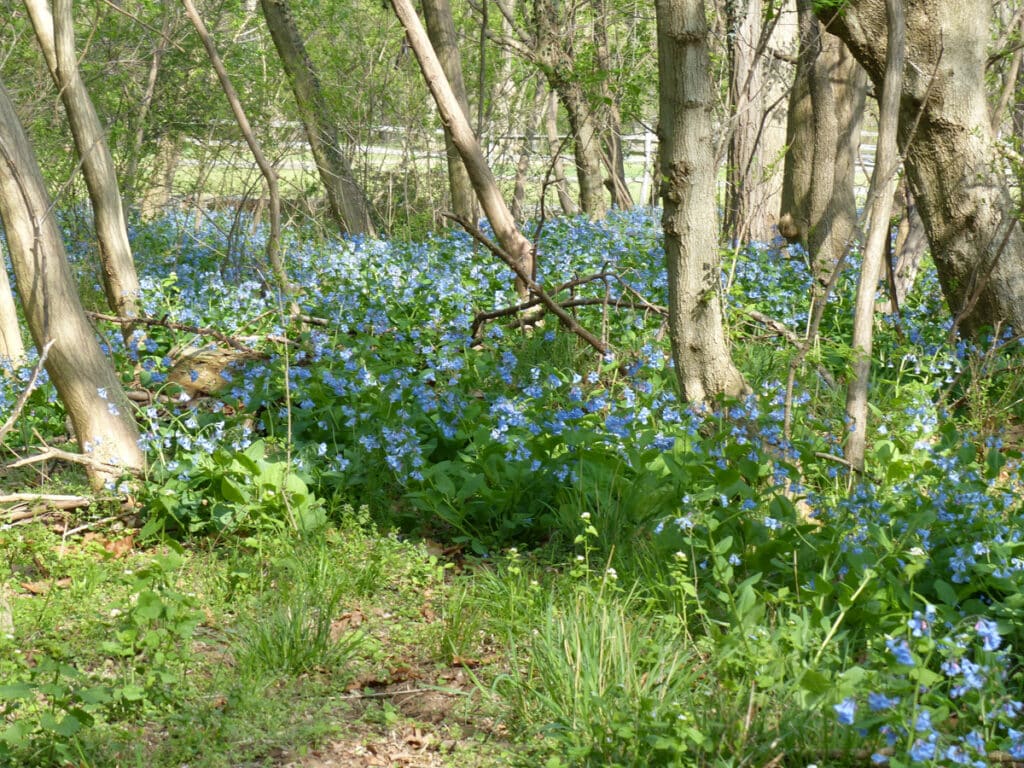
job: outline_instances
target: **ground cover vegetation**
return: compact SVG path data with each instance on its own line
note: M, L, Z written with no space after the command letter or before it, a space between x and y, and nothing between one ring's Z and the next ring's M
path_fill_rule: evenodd
M1020 415L1019 338L1006 334L951 345L933 270L920 276L899 317L887 317L876 339L872 430L865 473L852 475L843 456L843 390L857 261L842 275L789 403L784 382L797 347L770 318L797 332L806 321L811 276L801 248L757 243L726 255L723 273L736 360L754 393L713 407L680 402L664 336L665 260L657 212L638 208L597 222L582 218L548 220L538 228L538 275L615 349L602 357L550 321L525 329L478 313L517 303L506 269L467 235L452 231L408 242L290 232L284 243L298 311L266 288L262 226L226 214L166 216L130 227L146 317L160 319L124 337L119 325L98 320L103 340L136 401L148 463L128 530L116 499L74 516L0 529L0 549L11 573L0 596L0 760L15 765L323 765L333 756L350 764L465 765L984 765L1024 759L1019 652L1024 605L1019 453L1011 426ZM57 444L65 434L63 410L44 374L6 444ZM86 219L69 215L64 223L82 294L103 304ZM35 465L6 470L5 484L67 490L79 482L69 470ZM2 411L12 409L32 369L32 360L0 381Z

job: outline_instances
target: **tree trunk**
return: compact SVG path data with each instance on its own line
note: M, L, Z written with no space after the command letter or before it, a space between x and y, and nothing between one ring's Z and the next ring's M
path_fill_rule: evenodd
M722 323L721 274L717 237L715 192L716 170L711 113L713 103L709 71L708 32L703 0L656 0L659 73L659 124L664 213L663 222L669 283L669 319L673 357L682 395L691 402L703 402L720 395L738 396L748 391L746 383L732 362Z
M280 290L290 295L295 291L288 277L280 249L281 234L280 213L280 199L277 173L266 158L249 122L242 105L214 43L192 0L183 0L186 13L202 42L234 115L241 132L267 185L270 204L270 232L267 240L266 253Z
M943 292L957 324L971 334L1003 322L1018 330L1024 329L1024 234L1017 225L1014 204L1007 190L993 139L985 86L985 67L991 9L990 0L915 0L907 9L907 67L901 95L899 141L910 186L924 223ZM878 88L885 76L886 24L884 0L849 0L838 15L821 13L865 68Z
M499 243L525 274L534 276L534 258L532 245L518 229L464 112L451 88L425 31L409 0L392 0L392 5L402 25L423 72L426 83L434 99L443 123L447 126L467 168L479 201ZM516 279L518 295L525 298L529 293L522 280Z
M800 51L788 122L788 144L790 148L784 173L783 202L779 226L780 233L792 242L799 242L807 248L819 288L844 256L853 233L857 217L854 182L865 93L865 75L861 68L839 40L828 34L813 15L812 0L798 0Z
M81 305L56 219L35 157L4 86L0 82L0 212L29 329L36 346L40 349L50 340L54 341L45 366L71 419L81 451L100 462L128 469L143 469L145 459L138 445L139 434L130 407L114 369L103 355ZM97 489L121 476L121 470L112 466L106 469L97 465L86 468L92 484Z
M292 89L310 148L326 193L331 214L341 231L373 236L375 231L365 196L354 176L350 163L343 153L313 64L307 53L305 45L287 0L261 0L262 12Z
M560 206L563 213L569 217L578 213L578 209L569 192L568 185L561 156L562 146L558 136L557 116L558 108L557 94L553 91L549 91L547 107L545 117L545 127L549 150L551 155L550 174L554 179Z
M468 122L470 115L470 108L462 68L455 26L450 3L446 0L421 0L427 33L457 100ZM453 211L460 217L474 222L478 219L479 211L469 174L451 137L449 128L445 126L445 140L449 182Z
M603 0L592 0L594 18L592 28L596 68L600 79L600 106L599 110L604 162L609 175L606 183L614 206L627 211L634 205L626 177L622 138L622 123L618 93L610 81L614 67L608 37L609 9Z
M534 59L540 66L566 112L574 141L574 153L579 191L579 205L583 212L594 219L602 218L607 211L606 192L603 180L603 164L596 116L581 82L574 71L575 49L573 37L576 27L573 8L569 7L567 18L561 5L553 0L533 0L533 18L535 38L532 42Z
M25 360L25 350L16 308L7 270L2 253L0 253L0 369L6 372L5 362L20 366Z
M47 0L25 0L36 36L62 100L82 166L82 171L93 208L97 238L99 244L104 288L109 307L121 318L137 317L140 287L128 238L123 206L114 165L104 131L78 69L73 30L72 0L55 0L52 16Z
M863 471L865 462L869 383L872 359L874 320L879 268L887 251L891 229L890 216L892 207L895 175L898 168L897 136L899 104L905 58L905 15L902 0L886 0L888 35L886 72L879 100L879 125L875 164L868 197L870 209L870 225L865 245L855 307L852 343L852 376L849 384L846 403L846 420L849 427L845 456L855 470Z

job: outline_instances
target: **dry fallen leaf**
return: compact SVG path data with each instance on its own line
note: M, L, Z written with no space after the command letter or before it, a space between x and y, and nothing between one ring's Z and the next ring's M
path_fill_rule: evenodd
M53 587L65 588L71 586L71 578L62 578L55 581L46 581L22 582L21 586L24 590L33 595L41 595L46 593Z

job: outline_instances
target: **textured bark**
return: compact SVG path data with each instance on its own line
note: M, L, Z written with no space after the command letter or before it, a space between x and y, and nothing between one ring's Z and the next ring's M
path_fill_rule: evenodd
M766 55L768 43L778 26L780 9L770 18L768 27L763 22L762 0L744 0L729 4L729 99L732 116L729 140L724 230L728 238L734 241L758 240L767 241L772 239L779 209L778 185L772 182L770 171L782 146L773 130L773 114L768 114L771 77L768 66L773 61Z
M1024 238L1016 218L993 141L985 83L985 67L991 9L990 0L916 0L907 7L907 64L901 96L899 138L909 184L927 233L944 296L959 325L970 334L1002 322L1024 330ZM845 42L879 88L885 75L886 23L884 0L849 0L829 25Z
M0 82L0 212L29 329L36 346L41 349L49 340L55 340L45 366L71 419L81 451L99 461L114 463L128 469L142 469L145 460L138 446L139 436L129 403L113 368L103 355L81 305L59 230L36 159L5 88ZM117 468L105 471L94 466L87 468L93 486L98 488L121 475Z
M499 243L525 274L534 276L533 247L518 229L470 125L453 92L423 26L409 0L392 0L392 5L405 31L410 45L422 69L426 83L434 99L443 123L447 126L467 168L479 201ZM524 297L528 294L525 284L517 279L516 283L519 294Z
M825 282L844 254L853 234L857 216L854 181L865 93L865 73L840 41L827 33L813 15L812 0L798 0L800 51L788 122L788 144L779 230L790 242L799 242L807 248L819 285Z
M846 399L846 416L850 431L847 438L845 456L855 470L863 471L865 462L869 383L872 359L874 310L878 283L878 274L890 240L890 220L896 171L898 167L897 136L900 97L905 59L905 14L902 0L886 0L888 36L886 71L879 101L879 128L874 170L869 190L870 224L865 244L855 307L852 343L852 374Z
M78 69L73 30L72 0L55 0L52 15L48 0L25 0L34 30L48 67L61 96L79 157L93 210L100 253L103 284L109 307L121 318L137 317L140 287L128 238L123 206L114 164L106 139L106 135Z
M427 33L455 96L466 118L470 119L470 108L465 84L452 11L448 0L421 0ZM449 182L453 211L459 216L472 222L478 219L478 206L470 178L458 150L453 141L449 129L445 126L445 140Z
M739 396L748 390L745 381L732 362L722 322L721 275L717 235L715 193L716 171L711 117L712 95L709 73L708 31L703 0L656 0L659 73L659 124L665 245L669 282L669 319L673 357L682 395L691 402L707 401L720 395Z
M323 95L316 70L306 51L303 39L286 0L261 0L262 11L296 100L299 113L320 177L326 191L328 203L331 213L341 231L373 235L375 231L364 192L356 181L349 161L342 151L330 113Z

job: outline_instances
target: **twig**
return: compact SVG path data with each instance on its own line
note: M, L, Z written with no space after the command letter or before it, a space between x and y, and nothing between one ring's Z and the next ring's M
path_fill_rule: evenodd
M34 389L36 383L45 363L49 350L56 341L52 339L45 343L40 353L39 359L36 364L33 370L26 387L18 399L10 416L0 429L0 443L4 438L13 427L25 406L28 398Z
M580 324L554 300L548 294L516 260L499 245L483 234L475 224L456 214L446 212L444 216L457 222L475 239L509 266L530 292L539 298L541 303L561 320L566 327L603 355L610 351L609 347Z
M86 316L92 319L122 324L142 325L152 327L162 327L171 330L181 331L214 338L233 348L246 353L253 353L253 349L235 338L231 337L216 329L177 323L162 319L142 317L135 317L128 319L102 313L87 311Z
M110 462L101 461L82 454L66 451L51 447L45 447L41 453L13 461L3 466L4 470L17 468L53 459L79 464L106 472L117 470L137 476L141 475L141 469L133 468Z

